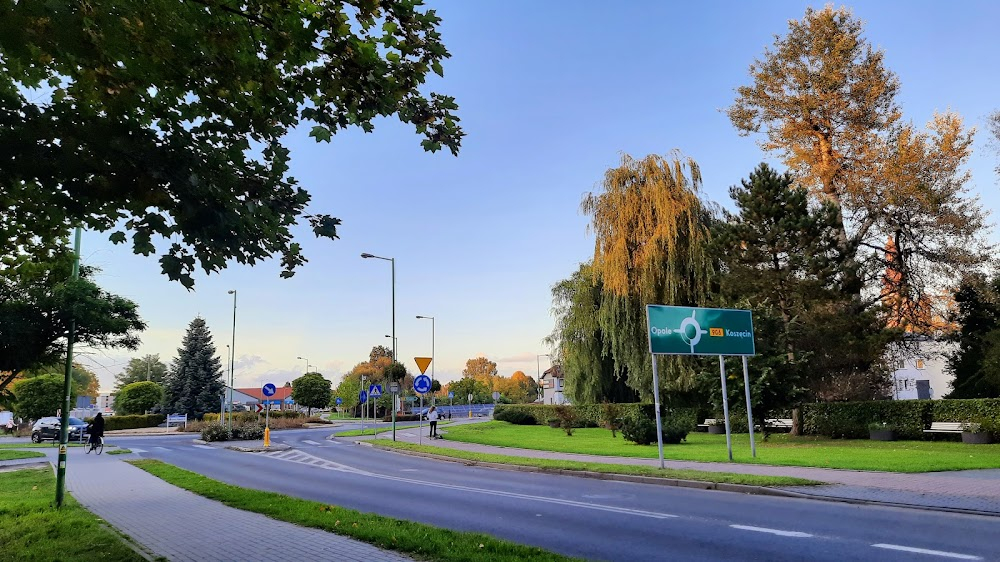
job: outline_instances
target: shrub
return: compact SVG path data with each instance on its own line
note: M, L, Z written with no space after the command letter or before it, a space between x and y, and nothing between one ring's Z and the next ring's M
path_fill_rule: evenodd
M516 409L505 409L494 415L494 419L518 425L536 425L537 422L531 414L522 410Z
M397 414L396 419L397 422L406 421L418 421L421 417L417 414ZM391 413L389 416L385 416L381 418L382 422L392 422Z
M579 421L575 412L572 406L560 405L555 407L554 411L560 426L568 436L572 436L574 428Z
M662 420L662 438L664 444L678 444L685 439L693 426L680 416L668 419ZM655 422L654 424L654 441L655 439Z
M875 422L885 422L891 425L902 439L920 439L924 437L923 430L929 427L932 422L960 422L967 423L981 419L1000 420L1000 399L968 399L964 400L903 400L807 404L802 407L803 432L807 434L825 435L836 438L865 438L869 435L868 424Z
M612 433L612 437L616 438L616 433L620 428L622 421L622 407L616 403L604 402L606 403L601 404L601 422L603 423L605 428L609 429Z
M163 414L152 414L148 415L136 415L110 416L104 417L106 431L152 427L156 427L163 423L166 419Z
M224 441L232 439L233 435L226 425L220 424L211 424L204 428L201 433L201 439L207 442L220 441Z
M657 441L657 433L655 421L649 419L644 416L630 416L625 418L621 427L621 431L624 438L639 445L647 445Z
M264 438L264 426L256 423L249 423L238 426L234 426L232 433L233 439L240 440L259 440Z

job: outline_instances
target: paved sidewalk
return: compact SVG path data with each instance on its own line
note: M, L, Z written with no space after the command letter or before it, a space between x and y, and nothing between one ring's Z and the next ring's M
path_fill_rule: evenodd
M664 465L668 468L805 478L832 484L827 486L784 488L787 490L832 499L865 501L942 509L971 511L1000 515L1000 470L978 470L928 473L898 473L749 464L667 460ZM659 459L588 455L492 446L452 441L446 439L430 441L427 436L428 429L424 426L422 436L418 434L416 428L397 432L397 440L415 443L422 439L423 444L466 451L534 458L659 467ZM351 439L371 440L371 436ZM664 454L669 460L669 446ZM447 426L440 432L447 434Z
M173 486L160 479L122 461L120 456L85 454L83 449L70 449L68 453L67 490L85 507L157 555L173 561L326 560L369 562L373 560L404 561L409 558L368 544L321 530L302 527L268 518L262 515L232 508ZM57 452L46 454L54 466Z

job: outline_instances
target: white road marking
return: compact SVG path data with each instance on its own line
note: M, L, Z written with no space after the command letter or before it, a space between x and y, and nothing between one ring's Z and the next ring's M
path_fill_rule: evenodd
M937 556L957 559L970 560L982 560L982 557L978 556L942 551L897 545L880 543L871 545L872 547L921 554Z
M162 451L168 451L169 449L165 447L157 446L156 445L155 449Z
M147 451L142 449L136 448L130 448L130 450L134 453L146 453Z
M205 449L214 449L214 447L206 445L196 444L191 445L196 448Z
M729 525L732 528L743 530L765 533L788 537L808 538L813 536L812 534L795 531L789 531L774 529L751 526L739 525Z
M357 474L374 478L430 487L512 498L613 513L659 519L678 518L678 515L634 509L556 498L501 491L427 481L395 476L373 473L346 465L319 458L299 451L298 460L293 460L274 454L265 453L268 457L289 462L294 462L325 469ZM312 460L321 460L321 464L312 464Z
M310 440L303 440L303 444L304 443L315 446L321 445L318 442Z
M420 470L416 469L401 469L400 472L417 472Z

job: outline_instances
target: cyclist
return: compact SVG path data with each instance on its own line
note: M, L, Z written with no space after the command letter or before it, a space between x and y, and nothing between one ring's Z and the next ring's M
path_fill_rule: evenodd
M91 449L96 448L103 438L105 423L102 413L99 412L91 422L88 427L89 437L89 442Z

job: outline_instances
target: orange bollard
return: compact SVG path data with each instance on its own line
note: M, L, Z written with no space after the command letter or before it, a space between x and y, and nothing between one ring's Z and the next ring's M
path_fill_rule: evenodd
M263 445L265 448L270 446L270 429L265 427Z

